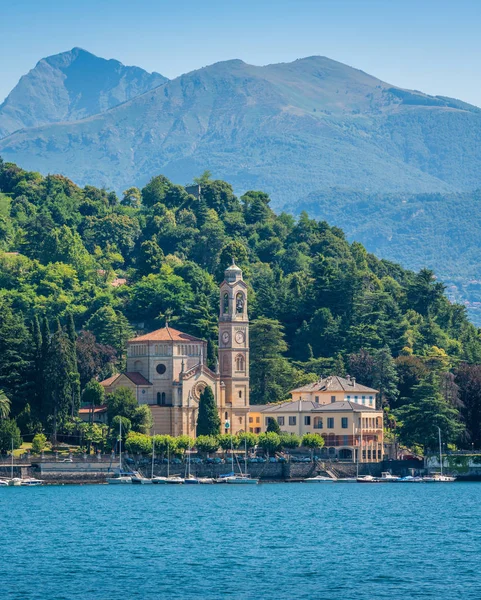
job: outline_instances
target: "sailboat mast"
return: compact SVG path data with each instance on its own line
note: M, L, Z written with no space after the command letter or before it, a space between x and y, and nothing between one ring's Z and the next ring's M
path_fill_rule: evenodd
M232 470L233 474L235 472L234 463L233 447L233 443L232 430L231 431L231 456Z
M443 468L442 449L441 431L440 427L438 427L439 443L439 451L440 461L440 465L441 477L443 474Z
M244 462L245 466L244 475L247 476L247 445L246 436L245 439L245 453Z
M122 423L121 418L120 416L119 423L119 465L120 475L122 471Z
M151 479L153 479L154 469L155 451L155 432L153 432L152 441L152 456L151 475Z
M167 478L169 478L170 474L170 443L168 440L167 456L168 460L167 467Z
M14 467L14 453L13 455L14 449L14 441L12 436L11 443L11 478L13 481Z

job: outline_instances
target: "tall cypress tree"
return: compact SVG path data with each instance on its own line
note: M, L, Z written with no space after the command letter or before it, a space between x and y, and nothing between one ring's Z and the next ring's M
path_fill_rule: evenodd
M207 386L201 394L200 396L198 416L197 421L196 435L219 435L220 431L220 419L213 392L211 387Z
M41 417L42 404L44 391L43 362L43 345L42 334L39 320L36 314L31 325L32 330L33 346L33 388L31 394L32 399L31 406L33 412L36 417Z
M72 394L72 418L76 413L80 406L80 377L78 369L76 344L77 336L73 317L72 313L69 313L67 319L67 335L71 348L71 356L72 370L71 374Z

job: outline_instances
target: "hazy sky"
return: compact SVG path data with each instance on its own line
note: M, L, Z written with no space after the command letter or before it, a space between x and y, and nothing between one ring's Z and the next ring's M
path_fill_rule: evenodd
M235 58L257 65L288 61L311 55L323 55L361 69L389 83L434 94L452 96L481 106L481 0L142 0L19 0L15 2L0 0L0 101L8 94L21 76L34 66L40 58L79 46L104 58L115 58L126 64L157 71L170 78L217 61Z

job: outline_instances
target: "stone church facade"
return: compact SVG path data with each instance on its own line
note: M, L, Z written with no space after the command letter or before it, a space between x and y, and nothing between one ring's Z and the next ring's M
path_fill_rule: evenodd
M219 337L218 341L219 359L217 368L214 372L206 366L207 342L168 326L144 335L129 340L127 344L127 371L101 382L106 392L110 393L119 387L127 387L133 391L139 404L146 404L150 407L154 422L153 430L157 434L186 435L195 436L199 399L206 385L212 388L219 412L222 432L231 430L234 434L248 429L247 421L249 408L249 325L247 309L247 288L240 268L233 264L226 270L220 290Z

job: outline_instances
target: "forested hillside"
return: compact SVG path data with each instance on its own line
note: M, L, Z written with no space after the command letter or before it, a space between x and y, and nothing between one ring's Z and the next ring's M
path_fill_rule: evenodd
M87 384L123 367L125 342L134 333L162 326L166 317L177 328L209 340L209 360L213 365L217 335L218 285L233 256L241 267L249 287L249 314L251 321L251 399L257 404L285 399L290 388L330 373L355 375L360 382L378 387L388 415L387 423L407 443L431 444L434 422L441 425L448 441L479 445L481 393L476 383L481 361L480 332L467 320L464 307L448 303L442 286L427 269L415 273L369 254L360 243L348 243L341 229L302 216L297 220L285 213L277 215L269 208L269 195L253 190L237 198L229 184L204 175L197 181L202 192L199 199L162 176L155 177L141 190L130 188L120 197L89 185L81 189L63 176L27 172L12 163L0 163L0 385L23 432L41 430L51 433L54 419L65 431Z
M449 298L466 303L470 316L474 322L481 325L481 249L479 243L479 231L481 227L481 212L480 208L481 190L469 192L445 194L438 193L410 194L379 194L362 191L334 188L312 193L303 199L286 203L285 209L296 214L306 211L311 217L328 220L331 224L341 226L349 239L360 241L368 250L379 256L400 262L405 267L417 270L425 266L435 270L437 277L447 284Z

